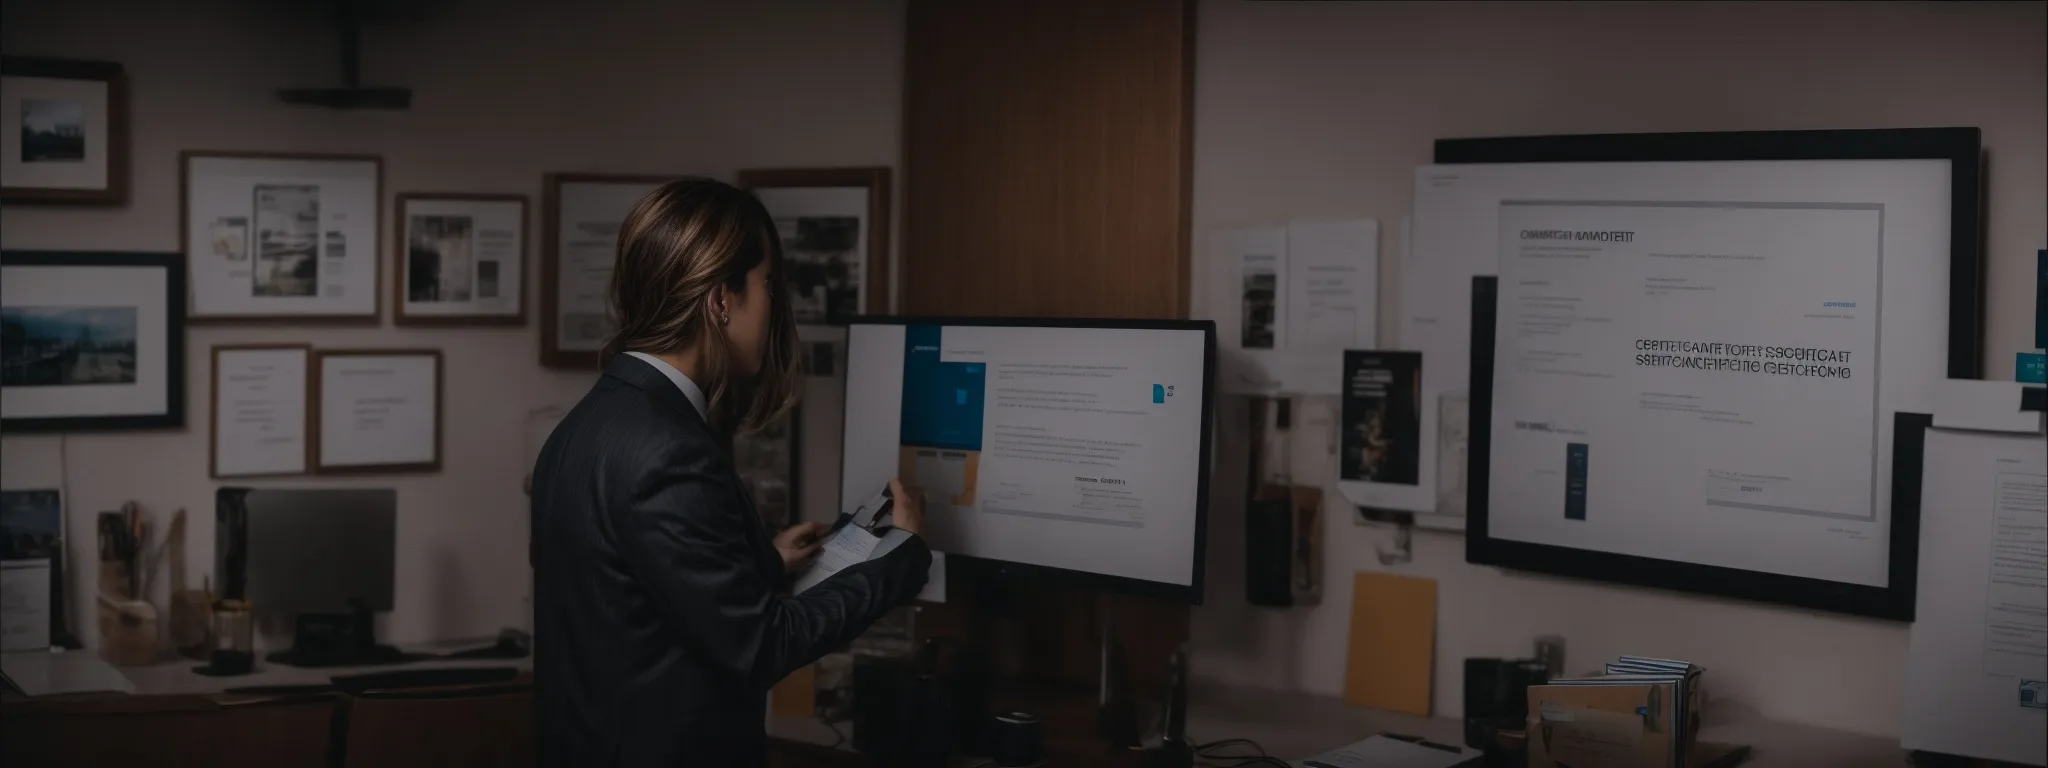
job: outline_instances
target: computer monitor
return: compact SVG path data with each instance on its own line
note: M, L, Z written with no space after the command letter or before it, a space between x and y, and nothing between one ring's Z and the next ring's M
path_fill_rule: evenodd
M308 666L379 662L396 653L374 642L371 619L374 613L393 610L395 598L396 491L391 489L343 489L223 488L218 492L215 567L225 597L247 599L256 612L295 615L297 629L294 650L272 654L271 661Z
M949 557L1084 577L1095 586L1198 603L1202 596L1215 325L1201 321L875 317L855 319L848 331L841 506L848 513L895 477L924 491L926 542Z

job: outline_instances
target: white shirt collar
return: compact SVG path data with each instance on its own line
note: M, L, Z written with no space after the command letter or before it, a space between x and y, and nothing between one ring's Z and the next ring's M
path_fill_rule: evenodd
M695 383L679 370L660 358L637 351L628 351L627 354L648 363L674 383L701 416L708 420L708 409L703 392Z

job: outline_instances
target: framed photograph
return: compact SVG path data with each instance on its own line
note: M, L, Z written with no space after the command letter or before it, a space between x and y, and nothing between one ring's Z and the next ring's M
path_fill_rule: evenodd
M0 431L67 431L182 427L184 421L184 270L178 254L143 253L0 251Z
M311 347L307 345L221 345L212 348L212 427L209 444L209 476L216 478L246 477L305 474L312 465L312 450L315 427L312 408Z
M797 323L801 326L845 325L853 315L889 312L889 290L890 168L748 169L739 173L739 185L756 193L774 218L790 268L788 283Z
M0 202L113 205L126 203L128 180L128 122L127 79L119 63L0 56L0 135Z
M623 220L630 208L649 192L677 177L555 173L547 174L544 193L544 240L540 286L543 318L541 364L556 368L597 368L602 348L617 327L608 307L607 292Z
M402 325L520 325L524 323L524 287L528 198L522 195L407 193L396 196L397 227L394 254L396 273L395 323Z
M778 531L801 519L801 507L798 500L800 448L801 414L793 410L782 418L758 431L737 435L733 450L735 467L765 527L771 531Z
M436 471L440 468L442 384L442 353L438 350L322 350L315 352L314 400L318 405L314 444L316 471L323 473L354 473Z
M297 155L186 151L181 156L181 236L191 277L190 318L195 323L250 322L332 322L376 324L380 313L378 244L381 158L364 155Z

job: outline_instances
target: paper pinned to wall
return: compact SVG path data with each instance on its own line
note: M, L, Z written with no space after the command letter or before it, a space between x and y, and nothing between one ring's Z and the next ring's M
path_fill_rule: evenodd
M2047 747L2039 689L2048 678L2048 531L2048 440L2038 435L1933 428L1926 431L1920 505L1921 515L1915 623L1911 627L1906 665L1906 719L1901 744L1910 749L2016 762L2038 761Z
M1318 222L1293 222L1287 229L1288 271L1286 277L1289 336L1286 348L1293 351L1317 353L1375 346L1377 304L1377 223L1369 218Z
M1209 318L1218 322L1219 388L1229 394L1338 394L1343 349L1377 346L1378 223L1370 218L1295 222L1286 226L1223 230L1210 237L1203 282Z

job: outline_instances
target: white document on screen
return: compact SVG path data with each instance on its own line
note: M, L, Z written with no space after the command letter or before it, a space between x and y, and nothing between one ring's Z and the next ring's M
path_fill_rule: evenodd
M1876 586L1888 579L1888 529L1877 508L1877 332L1883 210L1874 204L1620 203L1503 200L1498 215L1499 264L1489 500L1490 534L1498 538Z
M847 463L841 490L848 498L894 476L924 493L924 537L933 550L956 556L1013 562L1178 585L1192 584L1201 474L1206 335L1193 329L855 325L848 379Z

